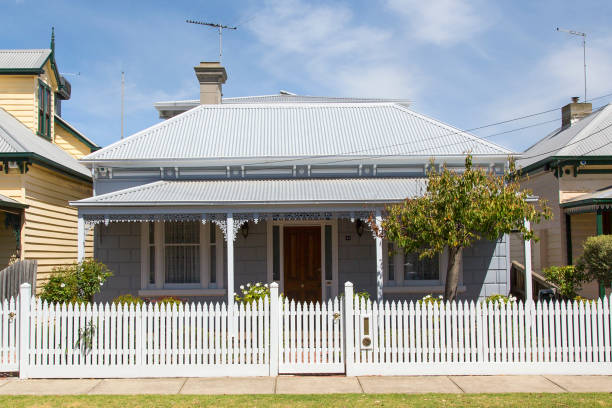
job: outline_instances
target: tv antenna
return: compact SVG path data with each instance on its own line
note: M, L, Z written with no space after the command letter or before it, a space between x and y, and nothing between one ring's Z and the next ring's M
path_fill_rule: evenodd
M584 76L584 102L588 101L587 100L587 80L586 49L586 33L573 30L565 29L557 27L556 30L568 33L575 36L581 36L583 40L583 56Z
M219 37L219 63L221 63L222 57L222 33L223 29L237 30L237 26L230 26L224 25L217 23L213 23L200 21L192 20L187 19L186 22L188 23L207 26L211 27L216 28L218 29Z

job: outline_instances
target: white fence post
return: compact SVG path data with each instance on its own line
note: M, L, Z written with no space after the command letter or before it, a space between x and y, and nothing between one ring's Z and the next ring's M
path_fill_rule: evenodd
M30 338L29 327L31 300L31 285L27 283L23 283L20 287L18 319L19 323L19 347L18 351L19 355L19 379L28 379L29 351L29 342Z
M274 282L270 285L270 343L269 366L269 376L277 376L279 368L279 343L280 339L279 324L280 313L279 302L279 287L278 283Z
M353 285L350 281L345 283L344 297L345 305L344 304L345 342L345 358L346 376L353 376L354 374L353 368L354 364L354 318L353 307L354 303L353 294Z

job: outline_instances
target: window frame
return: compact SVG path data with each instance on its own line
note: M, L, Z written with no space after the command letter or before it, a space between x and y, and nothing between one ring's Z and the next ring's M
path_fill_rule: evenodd
M199 246L200 264L200 283L166 283L165 276L165 247L172 244L165 244L165 227L163 221L154 222L154 245L149 244L149 228L150 222L141 222L141 292L156 290L160 291L185 290L197 290L204 291L224 288L223 276L224 272L224 253L223 236L221 230L213 223L199 224L199 232L200 240L199 244L189 244ZM214 247L216 258L216 270L211 272L215 273L216 282L210 283L210 251ZM150 248L155 248L155 281L150 283ZM215 244L211 246L210 239L210 228L215 228ZM208 293L202 292L202 296Z
M389 280L389 254L390 244L386 239L383 242L383 287L412 288L424 287L429 289L433 287L437 287L445 284L446 278L448 259L448 250L446 247L438 256L438 269L439 279L419 280L404 280L404 252L398 251L393 254L394 277L393 281ZM461 285L463 281L463 274L462 265L460 265L460 275L459 284Z
M51 141L52 136L51 127L52 105L53 94L50 87L40 79L38 81L39 86L38 91L38 129L37 134Z

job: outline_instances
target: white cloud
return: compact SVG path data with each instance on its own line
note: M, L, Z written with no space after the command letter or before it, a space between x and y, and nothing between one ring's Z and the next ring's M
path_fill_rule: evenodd
M323 90L334 95L363 96L409 97L414 94L416 87L411 79L414 75L402 61L402 53L405 49L400 47L391 29L359 23L348 6L341 4L314 4L299 0L269 1L247 27L259 42L257 47L261 52L259 59L269 72L280 79L292 82L301 81L301 86L306 89ZM296 72L306 75L296 79Z
M477 33L487 28L488 24L480 4L473 1L459 0L387 0L387 7L392 11L397 13L407 21L407 33L422 41L439 45L451 45L469 40Z

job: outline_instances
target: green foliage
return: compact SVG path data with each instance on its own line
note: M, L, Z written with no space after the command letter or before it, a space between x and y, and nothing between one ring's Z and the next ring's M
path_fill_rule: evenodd
M568 299L573 299L577 296L577 292L581 290L582 284L588 280L588 277L582 268L578 268L573 265L568 265L566 266L552 266L543 270L546 280L554 284L558 287L559 293L564 297Z
M357 299L366 301L370 299L370 295L367 291L363 290L361 291L354 292L354 298L358 298Z
M86 324L84 328L79 329L78 337L75 343L74 347L78 349L79 347L83 353L88 354L91 350L93 346L93 340L96 333L96 325L91 321Z
M440 295L437 297L435 297L431 294L424 296L422 299L418 300L419 304L426 306L430 304L432 305L436 304L441 305L443 302L443 297L444 296Z
M157 303L161 305L165 305L167 311L171 309L176 308L183 303L183 301L179 299L169 296L168 297L164 297L155 301L155 303Z
M113 304L118 305L128 305L132 304L137 305L141 305L145 303L144 300L138 297L134 296L130 294L124 294L126 295L121 295L113 299Z
M489 304L491 303L496 305L499 304L511 304L515 303L517 299L513 295L507 296L499 294L494 294L485 298L484 302L485 304Z
M587 238L583 246L583 254L579 259L577 263L577 268L585 272L589 279L596 280L602 285L606 287L610 286L612 279L612 235L602 235Z
M521 232L525 240L534 238L533 231L525 229L524 220L536 223L551 217L551 212L546 203L542 200L537 207L527 202L530 192L526 190L521 190L517 178L513 176L515 172L514 163L511 159L510 169L501 177L483 169L473 167L471 154L465 159L465 170L461 172L452 171L443 166L439 172L432 161L428 175L428 182L425 194L420 197L406 200L402 203L387 207L380 228L371 217L368 223L377 234L393 242L407 252L418 252L421 258L432 257L449 247L449 259L445 295L450 300L454 299L458 280L458 263L463 248L469 247L481 239L497 240L500 235L514 231Z
M93 296L98 293L108 277L112 276L112 272L103 264L93 259L86 259L80 263L76 263L55 268L49 281L44 285L40 296L42 300L50 302L89 302L93 301Z
M242 295L241 297L236 293L234 293L234 297L237 302L248 303L256 302L260 299L264 299L270 295L270 290L268 284L263 284L260 282L254 284L248 283L240 286L240 291Z

